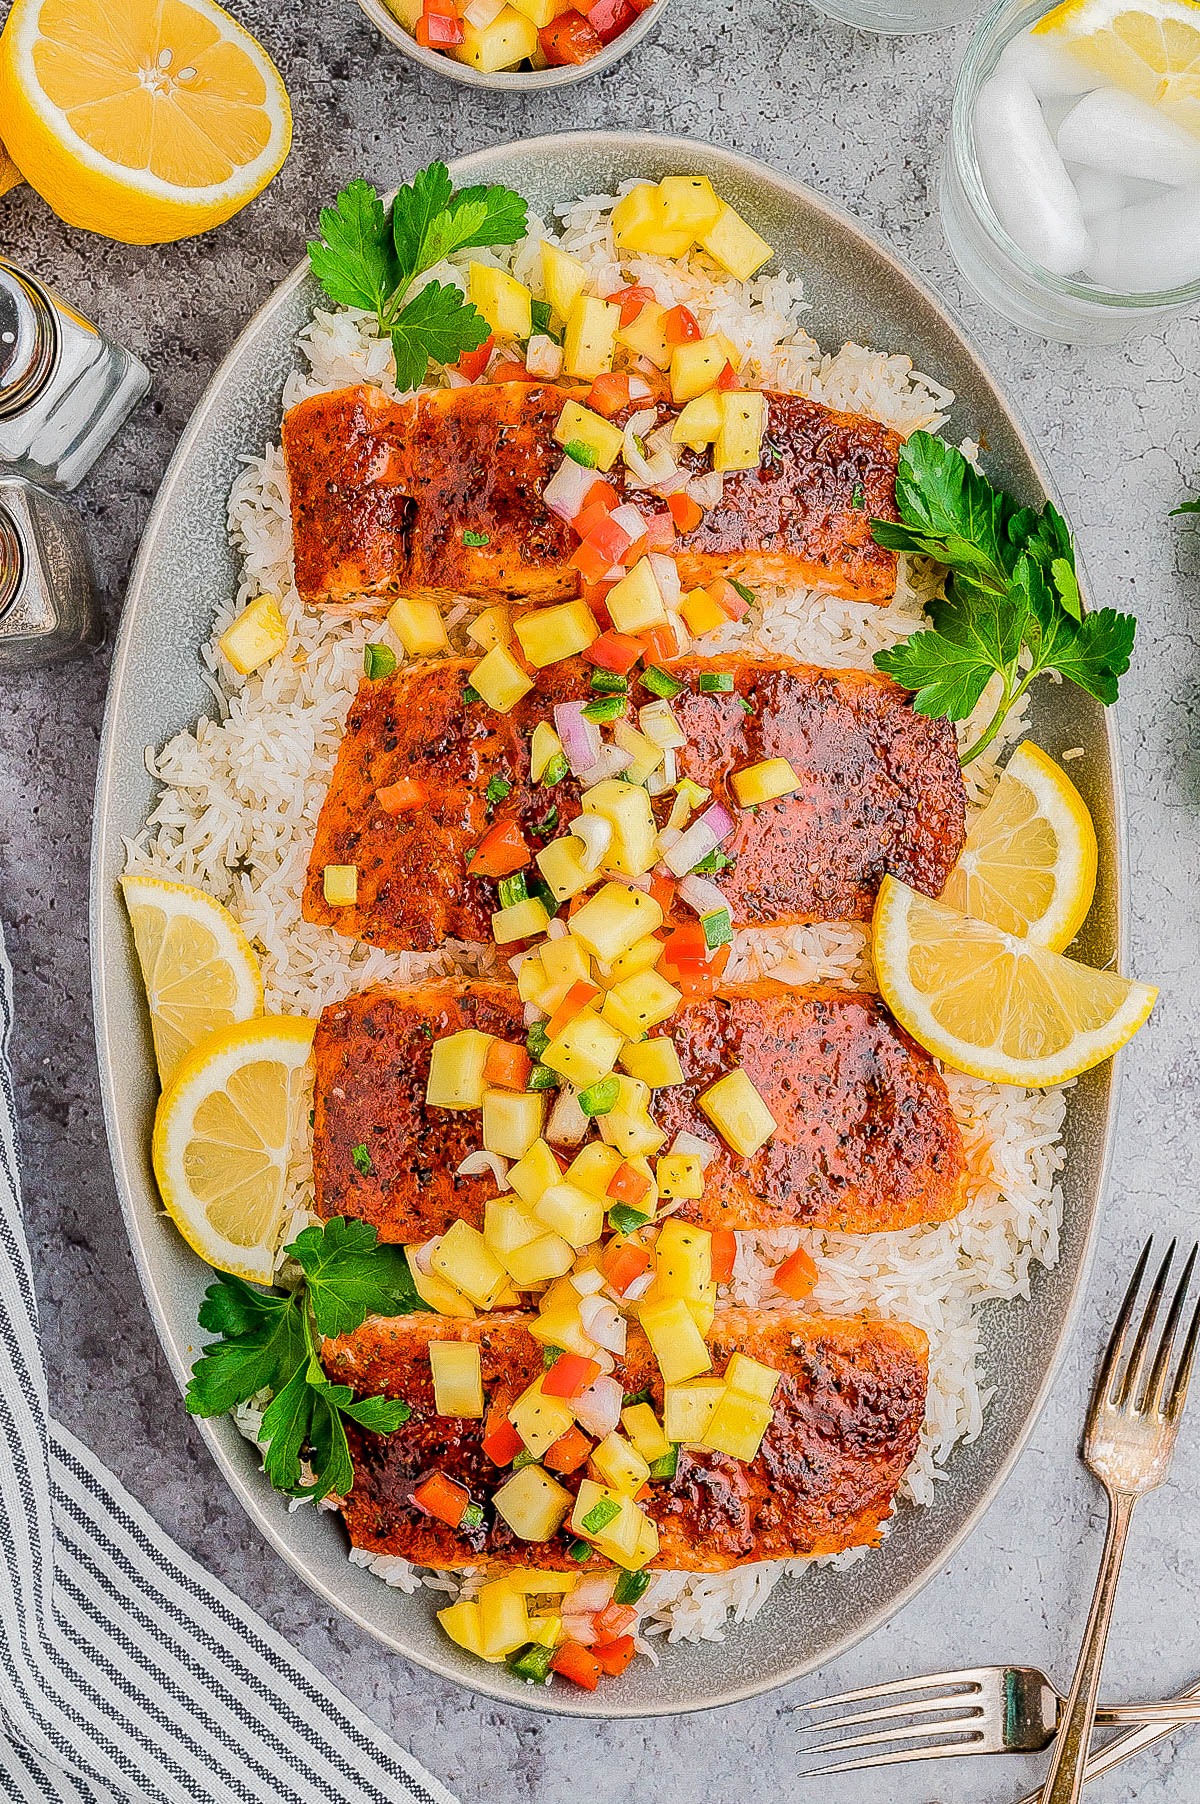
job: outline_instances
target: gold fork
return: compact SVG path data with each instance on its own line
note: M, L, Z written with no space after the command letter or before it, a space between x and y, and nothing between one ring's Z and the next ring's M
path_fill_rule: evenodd
M1141 1496L1161 1485L1167 1476L1187 1391L1200 1325L1200 1302L1194 1310L1170 1383L1167 1378L1198 1249L1195 1245L1184 1266L1146 1376L1150 1341L1177 1245L1173 1239L1154 1280L1126 1358L1126 1344L1138 1296L1152 1254L1153 1240L1146 1243L1125 1297L1103 1361L1087 1418L1083 1460L1104 1487L1109 1499L1109 1524L1096 1589L1073 1682L1068 1694L1050 1768L1040 1795L1040 1804L1077 1804L1084 1784L1101 1671L1121 1563L1134 1506Z

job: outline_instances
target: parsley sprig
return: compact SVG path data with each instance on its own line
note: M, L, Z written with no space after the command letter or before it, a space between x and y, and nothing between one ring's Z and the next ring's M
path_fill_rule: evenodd
M308 244L311 267L332 302L374 312L379 336L392 340L398 388L413 389L424 379L429 361L447 364L485 343L490 329L483 317L455 286L431 281L407 298L416 278L460 250L513 243L526 233L526 202L502 185L454 190L446 166L438 161L400 188L387 209L372 185L357 178L339 193L335 206L322 209L319 220L321 239Z
M261 1290L235 1276L223 1273L207 1290L199 1312L200 1327L221 1337L204 1348L194 1365L185 1403L191 1415L221 1415L267 1388L274 1394L263 1416L264 1467L274 1487L293 1496L317 1498L350 1490L354 1471L344 1424L346 1417L377 1433L391 1433L409 1417L405 1401L377 1396L356 1398L350 1386L330 1382L319 1359L320 1337L352 1333L370 1314L397 1315L422 1310L403 1247L378 1242L373 1225L341 1217L305 1229L286 1250L304 1271L304 1282L293 1292ZM302 1463L306 1458L314 1475L311 1484L302 1483Z
M1108 705L1116 699L1119 678L1128 669L1137 621L1108 607L1083 615L1072 542L1065 521L1049 501L1040 511L1022 507L973 468L959 451L925 432L915 432L901 452L895 489L900 522L871 521L874 540L885 547L934 559L950 571L945 599L929 605L933 628L916 633L905 643L875 655L875 664L912 692L917 713L959 720L969 716L996 672L1003 678L1000 700L986 728L961 758L967 764L991 743L1008 713L1038 674L1051 670Z

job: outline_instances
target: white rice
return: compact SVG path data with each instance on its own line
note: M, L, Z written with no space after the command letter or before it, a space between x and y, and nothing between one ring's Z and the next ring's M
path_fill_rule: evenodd
M162 789L144 832L128 846L131 865L197 884L229 906L261 953L267 1010L314 1016L330 1001L374 983L495 970L495 953L453 942L430 954L390 954L305 922L299 911L310 845L368 638L398 646L385 625L306 612L292 583L290 516L281 453L274 446L247 458L229 500L229 531L243 558L241 585L215 612L213 640L201 653L218 712L146 757ZM767 1285L772 1268L800 1243L814 1253L821 1275L811 1303L822 1311L908 1320L930 1335L930 1384L924 1429L901 1494L913 1505L936 1507L936 1489L955 1447L978 1437L993 1389L981 1362L978 1311L987 1299L1028 1296L1032 1265L1052 1266L1058 1255L1063 1094L996 1086L946 1073L967 1150L969 1201L951 1223L862 1237L794 1230L741 1235L734 1279L723 1302L771 1308L787 1301ZM765 276L740 285L700 255L676 264L641 256L616 262L608 218L614 197L594 196L557 210L561 243L588 263L603 294L632 280L649 285L663 303L685 301L707 330L724 330L746 353L746 377L875 417L903 433L940 427L953 396L904 357L849 344L829 355L804 330L803 280L797 275ZM873 653L916 630L941 577L934 567L902 560L896 599L889 607L851 603L812 590L761 590L749 617L704 648L743 646L823 664L871 668ZM642 1634L676 1640L720 1639L725 1621L751 1618L784 1572L801 1573L806 1561L751 1565L726 1574L660 1573L645 1596ZM873 984L867 929L854 923L738 934L730 977L775 973L797 983L827 978L863 988ZM390 347L370 334L368 315L318 311L299 339L302 364L285 385L283 402L366 379L394 393ZM249 600L263 591L278 595L289 630L289 651L248 678L238 678L216 652L215 639ZM404 1593L422 1586L453 1593L473 1579L421 1572L403 1559L352 1551L349 1557ZM966 769L969 800L978 806L993 787L999 758L1023 728L1012 716L990 751ZM552 234L534 220L528 240L498 261L537 288L537 239ZM308 1218L313 1189L306 1147L294 1170L293 1229ZM259 1399L238 1411L239 1428L253 1440L260 1435ZM448 617L456 647L472 605L463 602ZM991 712L989 694L962 731L970 735ZM446 263L430 277L463 282L462 268Z

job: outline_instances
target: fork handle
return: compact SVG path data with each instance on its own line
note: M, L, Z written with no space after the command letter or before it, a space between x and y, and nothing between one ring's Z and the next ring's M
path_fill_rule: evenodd
M1083 1788L1103 1660L1120 1569L1136 1496L1120 1492L1110 1495L1109 1521L1097 1584L1072 1685L1067 1698L1049 1772L1040 1795L1040 1804L1077 1804Z

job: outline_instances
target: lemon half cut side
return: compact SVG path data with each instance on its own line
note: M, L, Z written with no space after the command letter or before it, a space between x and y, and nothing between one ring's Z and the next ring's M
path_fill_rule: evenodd
M1064 0L1034 24L1032 33L1052 39L1116 86L1154 106L1183 127L1200 137L1200 5L1197 0Z

